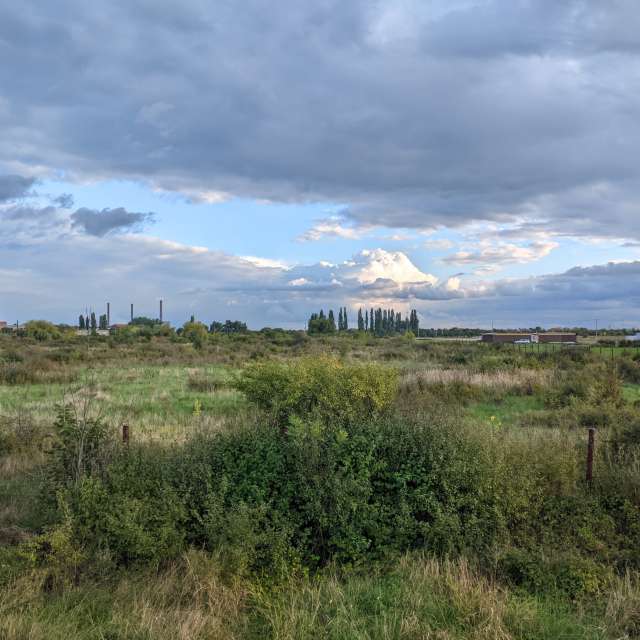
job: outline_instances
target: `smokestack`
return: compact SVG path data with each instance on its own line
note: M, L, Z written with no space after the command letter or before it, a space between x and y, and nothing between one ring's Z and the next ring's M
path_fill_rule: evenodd
M132 322L134 318L134 314L133 303L131 303L131 320Z
M159 315L160 323L164 322L163 321L163 301L164 300L160 299L159 304Z
M110 304L111 303L107 302L107 328L110 328L111 324L110 319Z

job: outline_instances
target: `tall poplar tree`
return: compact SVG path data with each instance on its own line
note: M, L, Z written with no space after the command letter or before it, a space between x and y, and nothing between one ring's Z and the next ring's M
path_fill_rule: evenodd
M334 314L332 309L330 309L328 314L328 318L329 324L332 330L334 331L336 330L336 326Z

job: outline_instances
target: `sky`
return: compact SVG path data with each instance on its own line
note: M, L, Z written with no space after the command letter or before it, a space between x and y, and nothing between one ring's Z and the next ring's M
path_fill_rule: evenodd
M102 314L110 301L112 322L128 321L130 302L138 315L157 316L158 300L164 299L165 318L178 325L192 315L205 322L239 319L253 327L303 328L311 311L347 306L353 324L358 307L387 306L406 313L417 308L422 327L473 326L640 326L640 14L636 0L320 0L296 1L114 0L34 0L28 3L0 2L0 319L12 322L40 318L72 324L87 307Z

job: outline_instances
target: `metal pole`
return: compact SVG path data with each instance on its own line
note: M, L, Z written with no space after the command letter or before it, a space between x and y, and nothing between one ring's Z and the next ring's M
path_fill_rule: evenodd
M596 428L588 428L588 446L587 450L586 473L586 479L587 483L591 484L593 477L593 465L595 444L595 440Z

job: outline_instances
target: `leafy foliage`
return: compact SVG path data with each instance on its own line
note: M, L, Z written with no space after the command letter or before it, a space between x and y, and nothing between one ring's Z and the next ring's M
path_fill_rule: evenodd
M292 416L317 419L334 424L348 424L378 417L389 410L396 394L398 377L396 370L370 365L348 365L335 358L323 357L301 359L288 364L267 361L254 364L246 367L236 386L255 404L270 413L277 424L284 426Z

